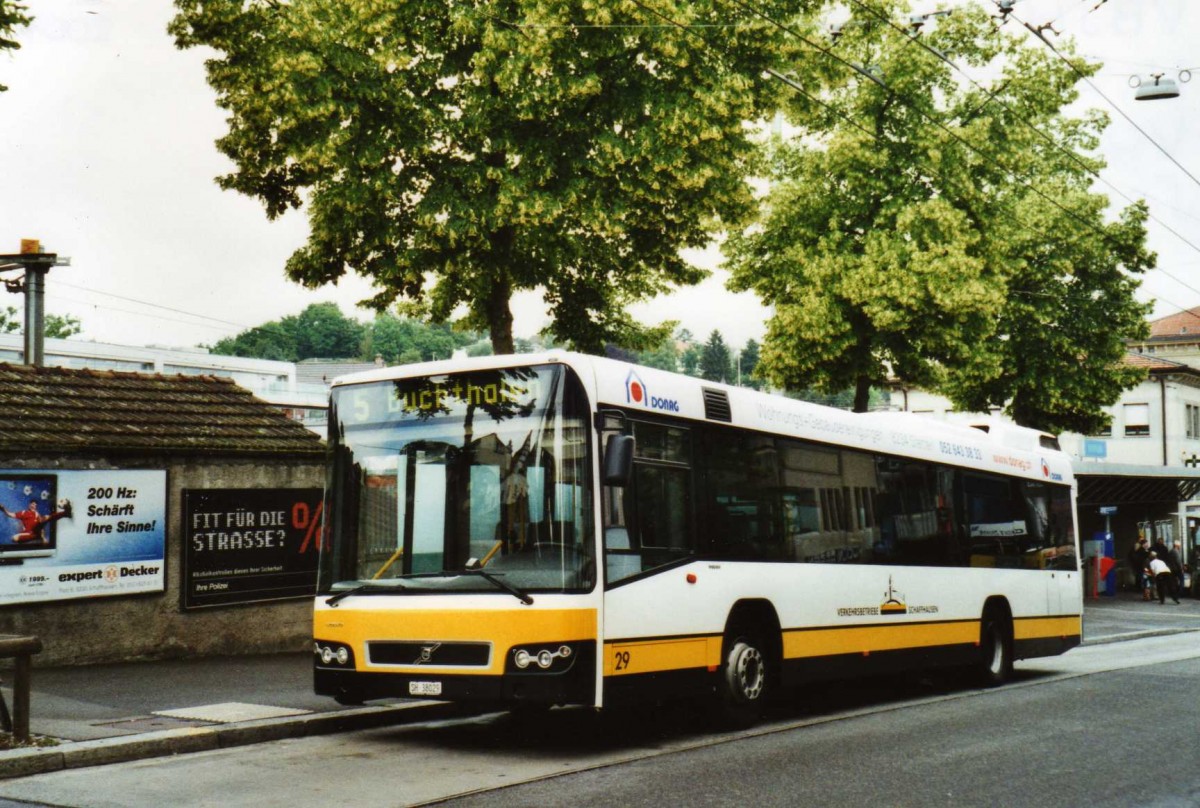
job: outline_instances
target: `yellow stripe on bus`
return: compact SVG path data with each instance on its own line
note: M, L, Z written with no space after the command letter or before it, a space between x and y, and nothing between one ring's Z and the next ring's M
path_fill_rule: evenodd
M604 676L615 676L675 670L716 667L720 661L722 635L707 637L670 638L653 640L606 643L604 654Z
M1082 621L1080 616L1060 616L1058 617L1023 618L1015 618L1013 630L1015 640L1022 640L1048 638L1077 637L1082 635Z
M979 643L980 623L976 619L952 622L836 627L783 631L783 656L785 660L852 654L865 654L888 651ZM722 635L714 635L706 637L662 638L643 641L623 641L604 643L604 676L615 676L703 668L713 670L721 664ZM1059 617L1019 618L1014 621L1014 640L1081 636L1081 619L1078 615Z
M829 628L785 632L783 639L783 655L785 659L793 659L846 654L865 653L970 643L979 641L980 630L978 621L959 622L881 625Z
M478 674L499 675L503 673L508 651L512 646L551 642L596 640L598 633L596 609L428 610L394 611L354 610L341 607L335 610L319 610L314 613L314 638L345 643L354 648L357 670L367 670L365 648L368 641L406 641L426 643L451 642L484 642L493 644L489 667L471 671ZM463 669L421 665L420 670L431 673L462 673ZM375 669L392 669L397 666L371 666Z

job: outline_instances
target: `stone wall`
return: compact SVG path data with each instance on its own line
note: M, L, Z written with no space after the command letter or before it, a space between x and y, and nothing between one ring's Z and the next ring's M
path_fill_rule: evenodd
M31 634L42 638L46 649L34 659L37 666L72 665L145 659L296 651L306 649L311 638L311 599L209 608L184 612L180 604L183 569L183 490L229 488L318 488L324 485L324 467L321 459L197 457L191 458L106 458L0 457L0 468L83 469L165 469L167 473L166 592L119 597L108 597L0 606L0 633Z

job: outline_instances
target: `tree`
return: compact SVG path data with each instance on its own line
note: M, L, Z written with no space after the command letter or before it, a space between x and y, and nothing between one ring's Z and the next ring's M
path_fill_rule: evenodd
M79 319L69 315L46 314L43 326L45 337L66 339L82 332L82 325ZM0 333L23 333L23 321L18 315L18 310L14 307L10 306L0 312Z
M317 303L310 305L297 315L289 315L242 332L234 337L222 339L210 348L214 353L293 362L311 358L342 359L360 357L365 327L343 314L335 303Z
M678 372L680 353L677 346L676 338L672 336L667 336L655 347L643 351L638 354L637 360L639 364L672 372Z
M372 323L367 326L362 352L363 359L369 360L379 353L388 365L450 358L455 350L478 341L479 335L473 333L455 332L447 324L431 325L407 318L402 318L387 312L376 314Z
M298 359L321 358L333 359L359 357L365 329L361 323L344 315L334 302L311 304L293 318L283 317L284 327L294 335Z
M34 19L26 13L28 6L11 0L0 0L0 52L19 49L21 44L14 39L17 27L26 26ZM0 83L0 92L6 91L8 87Z
M233 337L222 338L209 348L215 354L265 359L279 361L297 361L298 354L295 343L294 337L281 321L274 321L246 330Z
M44 333L46 337L51 338L67 339L82 332L82 325L79 319L69 315L45 314Z
M699 366L699 374L701 378L712 381L727 382L731 378L732 362L732 355L719 330L714 329L702 349Z
M211 47L219 54L207 63L208 78L231 125L217 145L236 167L219 185L258 198L271 218L307 203L310 238L286 263L289 277L312 288L335 281L349 270L369 277L379 290L372 304L381 309L400 299L420 302L434 322L445 322L461 304L469 326L490 333L496 353L513 350L511 294L541 288L552 313L551 332L579 349L599 354L608 341L638 350L657 343L668 329L642 326L624 312L627 304L704 276L681 258L680 248L707 244L712 230L740 224L754 207L745 175L754 150L746 123L774 112L779 86L760 80L764 70L790 60L797 45L778 28L760 25L755 17L716 0L665 0L649 6L636 0L596 3L589 0L429 3L424 0L176 0L177 14L169 27L178 47ZM764 0L755 9L783 19L818 0Z
M1062 112L1076 97L1076 74L1048 51L1002 29L979 7L958 8L919 37L888 23L905 8L896 1L853 2L856 16L832 48L841 60L874 69L882 84L830 61L826 66L835 79L819 106L802 97L793 113L802 135L776 144L771 160L771 186L759 227L731 238L728 251L735 289L753 288L774 308L762 354L763 374L775 384L797 389L810 386L827 393L853 387L855 411L868 408L870 389L889 378L944 393L976 410L1004 404L1019 422L1044 428L1072 428L1092 422L1131 380L1119 366L1122 341L1137 334L1144 308L1133 299L1134 275L1154 265L1144 246L1144 211L1131 207L1116 223L1105 224L1103 198L1087 190L1100 161L1090 155L1107 120L1097 113L1073 120ZM988 89L967 81L949 63L1001 71ZM1112 309L1112 326L1097 315ZM1083 64L1080 71L1093 74L1098 66Z
M760 347L758 341L749 338L737 358L738 371L735 375L735 379L740 379L739 383L743 386L758 390L763 389L763 383L755 374L757 370L760 358Z

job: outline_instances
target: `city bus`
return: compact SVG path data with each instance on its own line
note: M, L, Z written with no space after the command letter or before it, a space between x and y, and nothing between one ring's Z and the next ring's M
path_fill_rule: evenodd
M982 686L1003 683L1016 659L1062 654L1081 641L1082 598L1071 465L1052 436L1004 424L954 425L903 412L854 413L605 358L554 351L542 354L458 359L376 370L341 378L332 385L325 521L313 622L316 692L349 704L385 697L417 697L527 710L573 704L599 708L667 697L700 696L731 721L752 722L773 692L808 682L942 666L967 670Z

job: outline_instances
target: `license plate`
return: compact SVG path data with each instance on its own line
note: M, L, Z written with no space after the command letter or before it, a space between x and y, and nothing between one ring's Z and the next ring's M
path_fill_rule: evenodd
M409 683L409 691L410 695L419 696L440 696L442 693L442 683L431 681L414 681Z

